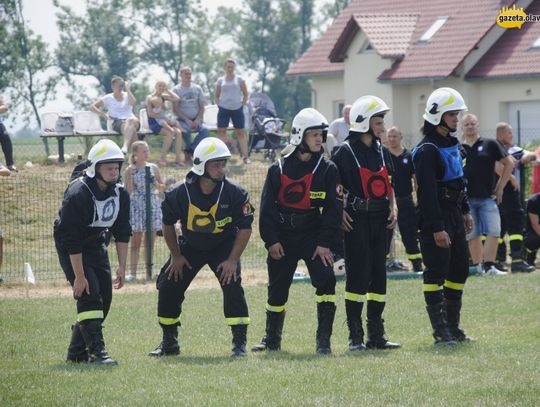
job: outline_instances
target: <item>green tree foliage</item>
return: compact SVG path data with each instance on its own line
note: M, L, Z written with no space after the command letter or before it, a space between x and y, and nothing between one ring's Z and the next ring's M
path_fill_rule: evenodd
M129 17L127 13L127 2L123 0L102 1L98 0L88 0L86 14L78 15L68 6L62 4L55 0L55 5L59 10L57 14L57 22L60 33L60 44L56 51L58 65L68 83L72 83L74 76L92 77L96 79L102 91L109 92L112 75L119 75L129 81L136 74L138 67L138 58L135 48L135 40L138 27Z
M17 62L20 57L20 50L18 49L16 37L17 37L17 27L15 23L17 21L16 4L16 0L0 0L0 48L2 51L2 56L0 59L0 91L2 91L9 86L10 73L15 71L17 68Z
M323 23L328 20L334 20L349 4L351 0L331 0L323 6L321 10L321 15Z

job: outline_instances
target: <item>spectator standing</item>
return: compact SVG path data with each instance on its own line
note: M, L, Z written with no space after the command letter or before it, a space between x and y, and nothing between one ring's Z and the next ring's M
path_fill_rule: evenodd
M191 160L193 155L194 150L201 140L208 136L208 131L203 122L205 106L205 96L201 87L192 82L192 72L191 68L186 66L181 68L180 72L181 78L181 83L175 86L172 90L179 96L179 100L173 103L173 109L183 130L184 148L186 160ZM197 132L197 135L193 141L191 139L192 132Z
M130 254L130 274L126 276L126 282L130 282L136 279L139 255L142 241L144 236L146 239L147 222L146 177L146 168L150 168L151 180L150 178L151 198L151 218L152 236L151 240L152 254L158 231L162 230L162 216L160 204L159 192L163 191L165 187L160 174L158 167L154 164L148 162L150 150L148 144L144 141L137 141L133 143L130 164L126 170L125 183L126 189L130 196L130 220L132 231ZM151 263L151 259L146 258L147 263Z
M419 212L420 242L425 269L423 275L423 292L436 346L456 345L456 341L467 341L471 340L459 326L463 291L468 275L468 250L465 233L472 231L473 223L467 202L466 187L462 162L464 154L457 138L452 135L457 129L459 112L467 109L463 97L453 88L442 87L432 92L427 101L424 115L423 138L412 153L418 188L417 192Z
M17 172L17 169L14 164L13 152L13 148L11 140L6 128L0 116L0 144L2 148L5 157L7 169L10 171ZM9 106L5 102L2 95L0 95L0 115L3 114L9 111Z
M507 273L496 268L495 264L498 241L501 232L500 217L498 205L502 200L504 188L510 177L513 167L513 162L506 152L496 140L480 137L478 119L474 114L467 114L462 118L461 125L463 136L463 146L466 152L466 163L464 171L468 184L467 188L470 210L474 224L474 228L467 236L472 265L477 267L479 274L496 275L506 275ZM500 178L495 182L495 163L499 161L502 166ZM482 235L486 235L486 241L482 244ZM483 269L481 263L483 259Z
M93 104L89 109L107 120L112 120L112 129L123 136L124 140L121 150L126 155L131 144L137 139L137 132L140 127L140 123L133 113L133 107L135 106L136 100L130 89L128 82L125 82L120 76L113 76L111 83L112 92L104 96ZM102 106L106 108L107 112L101 110Z
M102 324L109 311L112 299L112 279L107 247L108 240L106 235L109 230L115 238L119 264L114 285L119 290L124 284L128 244L131 232L129 220L129 197L122 185L118 183L121 166L124 160L124 155L120 149L113 141L104 139L99 141L91 148L88 157L91 163L84 175L71 182L65 192L63 202L54 225L54 237L60 264L67 279L73 287L73 295L77 303L77 321L72 327L72 338L68 349L67 360L74 362L88 362L96 364L111 365L118 364L106 353L102 330Z
M413 198L413 181L415 182L414 168L411 153L402 145L403 137L401 130L395 126L388 129L387 134L388 143L387 146L390 152L394 171L392 175L394 190L398 211L398 224L400 233L406 252L408 260L411 261L414 272L423 272L422 257L419 247L418 234L418 222L416 214L416 209Z
M342 117L335 120L329 125L327 138L326 143L326 149L328 154L331 155L337 147L341 146L349 134L350 124L350 113L351 105L345 105L342 110Z
M394 228L397 220L395 200L389 177L391 163L390 152L380 144L380 136L385 134L384 116L390 109L383 100L375 96L367 95L356 100L351 108L351 128L346 141L334 155L332 159L338 168L341 181L346 194L346 205L343 213L342 228L344 232L345 261L347 278L346 282L345 301L347 320L349 331L349 351L361 351L369 348L380 349L392 349L399 348L400 344L388 341L385 337L384 321L382 317L386 302L386 258L388 229ZM362 325L362 310L367 301L367 321L368 341L364 345L364 333Z
M239 144L244 163L248 164L250 161L248 157L248 144L245 129L245 118L243 108L246 106L248 98L248 92L245 80L241 77L235 74L235 68L236 64L233 59L228 59L225 63L225 75L216 81L215 96L215 101L219 108L217 117L218 137L225 142L229 141L226 132L230 122L232 121Z
M508 123L502 122L497 124L496 129L496 136L497 140L507 152L515 165L509 181L504 188L502 201L499 206L501 221L501 232L497 254L497 259L502 265L506 260L506 245L504 241L504 237L507 232L509 236L510 254L512 259L511 268L511 272L530 272L535 269L524 260L523 245L525 226L525 212L523 208L520 193L520 182L521 170L524 166L537 158L535 153L527 151L520 147L513 144L513 129ZM495 170L500 175L501 169L499 165Z
M169 117L165 104L167 100L175 104L180 100L176 93L170 91L164 81L157 81L155 85L155 89L153 93L146 98L146 106L148 118L148 123L151 130L156 134L160 134L165 137L162 149L161 157L159 162L160 166L167 166L167 161L166 157L175 139L175 153L176 165L179 167L185 167L185 161L181 158L183 140L182 133L182 129L177 121Z
M223 308L226 324L230 326L233 338L231 356L246 356L247 326L249 322L248 309L241 282L240 258L250 238L254 211L246 191L225 177L227 161L230 157L230 152L224 142L214 137L209 137L201 141L194 152L193 169L186 175L186 181L167 193L162 204L163 222L163 235L170 252L170 258L162 268L157 280L158 296L158 320L163 334L161 343L154 351L150 352L149 356L179 355L178 330L185 293L194 278L204 265L208 265L220 282L223 294ZM178 240L174 224L180 220L183 235Z
M266 311L266 331L261 343L254 347L252 351L277 350L281 349L281 338L290 286L299 260L303 259L307 266L316 295L318 326L316 336L316 352L322 354L332 353L330 341L335 313L335 287L336 281L333 268L334 256L330 248L338 232L343 210L342 189L338 179L338 171L334 164L323 156L323 144L328 125L325 117L313 108L301 109L292 122L292 132L290 144L282 151L282 157L269 168L261 197L260 234L268 251L267 261L269 278Z

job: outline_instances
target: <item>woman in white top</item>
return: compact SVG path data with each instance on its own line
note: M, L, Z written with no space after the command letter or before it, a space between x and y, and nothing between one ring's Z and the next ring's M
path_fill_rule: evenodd
M235 76L235 68L236 62L232 59L228 59L225 63L225 76L217 80L215 92L215 102L219 107L217 120L218 132L218 137L226 143L230 143L230 138L225 134L231 119L240 145L241 152L245 164L249 163L247 139L244 129L245 123L243 108L247 103L248 97L248 91L245 81L239 76Z
M102 97L91 106L90 110L108 120L113 120L112 129L118 133L123 135L124 139L122 150L123 153L126 154L130 146L137 138L137 132L140 127L140 123L133 113L133 107L137 100L130 90L128 83L118 76L113 76L111 80L111 87L113 92ZM104 105L107 109L107 113L101 110Z

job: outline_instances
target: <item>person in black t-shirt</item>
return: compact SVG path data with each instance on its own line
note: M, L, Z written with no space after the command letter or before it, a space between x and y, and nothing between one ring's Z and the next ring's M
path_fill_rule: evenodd
M225 178L226 164L231 155L225 143L214 137L209 137L202 140L195 149L192 170L186 175L186 181L167 193L162 204L163 224L163 235L170 252L170 258L162 268L157 280L158 296L158 320L163 332L163 339L159 346L148 355L153 356L176 355L180 352L178 341L178 330L185 293L194 278L204 265L208 265L221 283L225 321L231 328L233 337L231 357L246 356L247 327L249 320L248 309L241 282L240 258L250 238L254 211L246 191L239 186ZM181 223L182 235L178 240L175 228L177 220Z
M398 211L398 224L401 237L406 250L407 258L411 261L414 272L423 272L422 257L419 247L418 234L418 225L415 205L413 199L413 192L414 168L411 154L402 144L403 137L400 129L394 126L387 131L388 142L387 146L390 152L394 171L392 177L395 195ZM390 234L393 235L393 229Z
M527 253L527 263L534 266L536 260L537 252L540 247L540 192L530 197L527 202L527 221L526 234L524 243Z
M342 225L344 232L345 262L347 275L345 298L346 311L349 330L349 351L361 351L367 348L382 349L392 349L399 348L401 344L388 341L385 337L382 315L386 302L386 275L387 229L394 229L397 219L397 210L393 189L389 178L391 158L387 148L381 145L380 136L385 135L384 116L390 109L383 100L375 96L369 95L358 98L352 105L350 115L351 127L348 138L332 158L338 169L343 186L347 196ZM367 321L368 341L364 345L364 333L362 325L362 313L364 302L367 302Z
M74 362L88 362L96 364L111 365L118 364L106 353L102 332L102 323L109 311L112 299L112 289L111 272L107 248L109 230L115 238L119 265L114 286L117 290L124 285L128 243L131 236L129 195L122 185L118 183L121 167L125 156L113 141L104 139L97 142L89 152L88 159L90 163L85 174L71 182L65 192L61 208L54 224L54 237L60 264L73 289L73 295L77 302L77 321L72 327L72 338L68 349L67 360Z
M520 177L523 166L536 159L536 154L513 144L513 135L512 128L508 123L502 122L497 124L496 129L497 140L508 153L514 164L514 169L509 181L505 186L502 201L499 206L501 219L501 235L499 242L497 253L497 261L503 264L506 260L506 245L504 241L504 234L509 233L510 253L512 259L511 268L511 272L530 272L534 270L534 267L528 264L523 257L523 244L525 224L525 214L522 205L520 193ZM501 168L496 167L496 172L500 174Z
M459 112L468 109L461 94L452 88L443 87L436 90L428 98L424 115L423 138L412 153L418 188L417 192L420 233L420 242L425 269L423 276L423 292L436 346L453 345L458 342L471 340L459 326L463 291L468 274L468 253L465 233L472 230L473 224L467 201L466 186L462 165L463 153L458 140L452 135L457 129Z
M267 262L269 279L266 309L266 332L261 342L252 351L277 350L281 348L281 337L290 287L298 261L303 259L307 266L316 294L318 325L316 337L316 352L322 354L332 353L330 341L335 313L335 287L336 281L332 265L334 256L331 249L342 218L343 206L343 195L336 166L323 156L322 142L326 141L327 121L317 110L311 108L301 109L292 122L292 132L290 144L282 151L282 157L269 168L262 194L259 225L261 238L268 250Z
M501 145L495 140L480 137L477 117L472 114L467 114L462 118L461 126L463 133L463 146L466 151L466 164L464 170L468 185L469 203L474 224L474 228L467 236L472 264L477 267L479 275L485 274L490 275L503 275L508 274L495 267L496 251L501 230L499 209L497 205L501 202L505 185L509 179L513 168L513 162ZM495 183L495 162L500 162L502 169L500 178ZM487 236L483 246L482 242L482 235ZM483 268L479 265L483 261Z

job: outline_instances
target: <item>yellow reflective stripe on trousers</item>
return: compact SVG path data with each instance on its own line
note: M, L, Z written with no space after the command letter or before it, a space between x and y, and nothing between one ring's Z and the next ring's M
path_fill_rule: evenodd
M360 294L348 292L345 292L345 299L350 301L359 302L365 302L366 300L366 295L364 294Z
M81 322L82 321L93 319L103 319L104 315L102 310L95 310L93 311L89 311L78 313L77 317L77 321Z
M509 237L510 242L511 241L516 240L523 241L523 239L524 239L522 234L513 234L509 235Z
M173 325L177 324L180 320L180 317L174 318L170 318L158 317L159 323L163 325Z
M315 298L317 303L329 302L334 303L335 303L335 295L316 295Z
M443 289L442 285L434 284L423 284L423 292L434 292L439 291Z
M385 302L386 300L386 295L384 294L380 294L367 292L367 299L368 301Z
M281 306L273 306L267 303L265 308L266 308L267 311L276 312L283 312L285 309L285 304Z
M409 260L422 259L422 257L421 253L417 253L415 254L407 254L408 261Z
M457 283L447 280L445 280L444 286L446 287L454 290L463 291L464 285L464 283Z
M231 326L236 325L248 325L250 322L250 318L248 317L235 317L233 318L225 318L226 324Z

